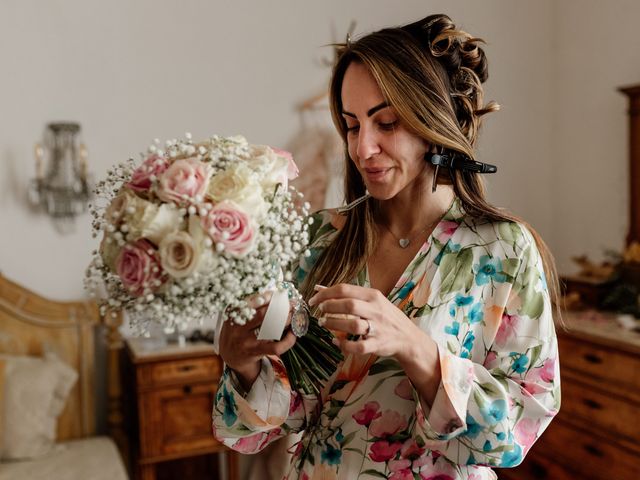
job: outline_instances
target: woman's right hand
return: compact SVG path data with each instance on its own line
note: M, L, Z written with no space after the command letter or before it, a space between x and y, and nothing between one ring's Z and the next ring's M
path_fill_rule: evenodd
M230 321L225 321L220 333L219 344L219 353L226 365L236 373L244 389L248 392L260 373L262 357L266 355L281 355L295 345L296 338L290 329L281 341L258 340L255 333L262 323L270 300L270 291L262 294L263 302L259 301L257 296L248 299L249 305L256 309L256 315L244 325L238 325ZM260 302L264 304L259 306Z

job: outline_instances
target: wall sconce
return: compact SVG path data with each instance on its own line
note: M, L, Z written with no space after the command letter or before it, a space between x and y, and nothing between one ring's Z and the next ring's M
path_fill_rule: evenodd
M67 233L73 231L75 226L75 216L86 211L91 197L91 191L87 168L87 149L79 140L80 127L79 123L65 122L56 122L47 124L42 144L37 143L35 147L36 169L36 178L30 182L29 197L32 204L43 208L52 218L55 226L62 233Z

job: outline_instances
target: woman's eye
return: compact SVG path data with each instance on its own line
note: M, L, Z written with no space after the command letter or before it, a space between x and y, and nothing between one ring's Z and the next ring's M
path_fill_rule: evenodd
M392 121L394 122L379 122L379 127L383 130L392 130L394 129L396 125L396 121Z
M355 125L350 127L348 125L347 128L347 132L352 133L354 133L358 131L359 129L359 125Z

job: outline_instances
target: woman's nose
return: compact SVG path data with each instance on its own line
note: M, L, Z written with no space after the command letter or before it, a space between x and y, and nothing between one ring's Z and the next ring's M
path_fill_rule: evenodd
M361 126L358 137L357 154L359 159L364 160L380 152L380 148L377 136L374 130L370 128L365 128Z

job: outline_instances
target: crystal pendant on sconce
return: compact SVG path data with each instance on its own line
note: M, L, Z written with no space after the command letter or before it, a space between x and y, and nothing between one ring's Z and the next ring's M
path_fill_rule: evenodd
M36 166L36 177L31 183L29 194L29 198L32 203L41 207L52 217L55 226L61 233L67 233L74 230L76 216L86 211L91 195L91 191L87 168L87 151L84 145L79 142L80 124L71 122L58 122L48 124L45 133L43 143L35 146Z

